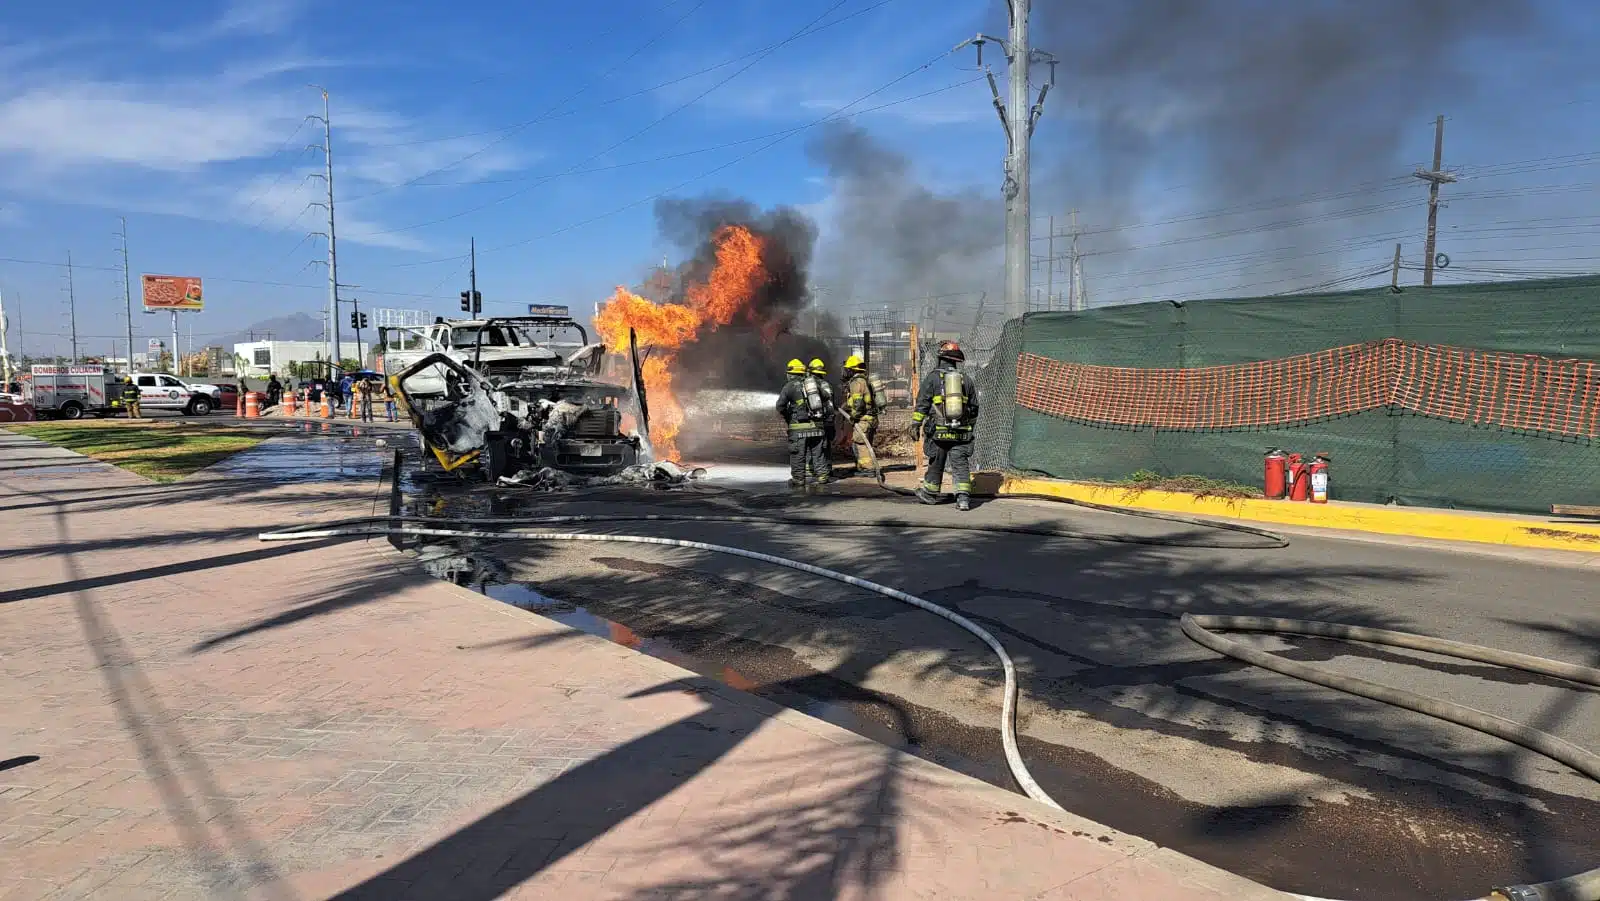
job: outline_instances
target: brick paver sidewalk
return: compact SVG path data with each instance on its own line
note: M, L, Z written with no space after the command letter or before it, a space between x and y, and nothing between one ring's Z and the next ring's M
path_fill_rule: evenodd
M626 649L428 578L381 543L262 545L253 539L260 527L370 511L374 484L260 486L203 475L175 487L157 487L120 471L0 431L0 775L0 898L213 899L910 899L1259 899L1284 897L1180 856L1030 802Z

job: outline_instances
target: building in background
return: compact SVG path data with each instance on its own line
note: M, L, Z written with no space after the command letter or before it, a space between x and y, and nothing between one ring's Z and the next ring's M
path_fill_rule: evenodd
M326 345L320 341L255 341L235 344L233 350L237 366L243 368L235 374L246 377L263 378L275 373L281 377L292 377L292 367L298 364L319 363L324 360ZM371 348L367 342L362 342L357 349L350 340L343 343L347 357L366 361Z

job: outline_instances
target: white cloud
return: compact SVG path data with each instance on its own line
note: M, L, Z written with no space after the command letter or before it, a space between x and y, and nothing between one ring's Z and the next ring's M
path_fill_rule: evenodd
M114 163L171 171L190 169L205 164L246 158L270 152L287 132L283 125L296 120L282 102L234 97L162 97L159 92L144 95L130 85L101 82L76 82L38 88L0 102L0 153L16 153L39 169L56 170L72 165Z
M304 0L233 0L222 14L212 21L160 34L154 37L155 45L169 49L185 48L232 37L265 37L283 33L297 20L304 6Z

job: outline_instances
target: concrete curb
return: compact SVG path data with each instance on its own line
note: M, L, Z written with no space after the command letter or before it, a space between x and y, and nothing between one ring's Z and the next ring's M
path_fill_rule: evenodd
M1600 525L1542 521L1534 517L1332 502L1317 504L1249 498L1203 497L1185 493L986 473L982 481L1000 495L1034 494L1170 513L1254 522L1552 550L1579 551L1600 554Z

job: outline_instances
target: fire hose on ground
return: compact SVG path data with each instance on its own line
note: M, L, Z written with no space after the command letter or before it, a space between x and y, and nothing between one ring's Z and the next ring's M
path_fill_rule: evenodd
M1058 529L887 520L845 523L801 517L708 516L646 514L576 514L538 517L451 517L373 516L260 534L262 542L342 537L405 536L499 540L622 543L668 546L724 554L776 565L876 593L937 615L977 637L998 657L1003 673L1000 733L1007 767L1023 792L1035 801L1062 810L1034 778L1020 755L1015 726L1018 692L1016 669L1011 657L995 636L962 614L898 589L811 564L733 546L652 536L536 531L519 528L530 525L636 522L802 524L814 527L865 527L942 528L1195 547L1190 543L1143 536L1117 536ZM1216 630L1304 636L1392 646L1516 669L1553 678L1600 687L1600 669L1415 634L1321 622L1249 616L1183 614L1179 625L1186 636L1216 653L1290 677L1454 723L1520 745L1600 782L1600 756L1548 733L1479 710L1292 661L1216 634ZM1474 901L1600 901L1600 867L1565 878L1537 884L1500 887ZM1285 547L1288 540L1264 529L1091 503L1066 501L1077 506L1263 536L1276 542L1266 547Z

